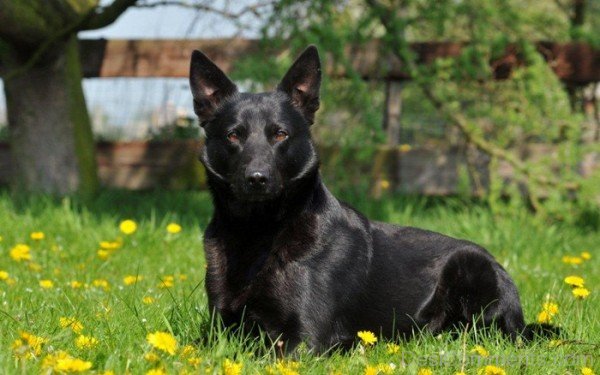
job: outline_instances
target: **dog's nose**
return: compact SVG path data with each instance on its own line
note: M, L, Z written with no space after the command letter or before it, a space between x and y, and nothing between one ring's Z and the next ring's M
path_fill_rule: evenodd
M258 171L253 171L255 172L251 172L246 175L246 180L249 185L253 187L257 187L264 186L266 185L268 181L268 177L266 173Z

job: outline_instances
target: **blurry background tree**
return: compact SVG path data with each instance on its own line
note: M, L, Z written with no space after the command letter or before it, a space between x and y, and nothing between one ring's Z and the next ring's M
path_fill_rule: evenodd
M469 163L463 177L465 193L482 195L494 207L500 207L501 198L510 197L509 203L527 204L540 213L570 219L591 207L598 208L599 174L582 179L579 172L582 160L598 151L600 121L597 106L598 87L563 86L535 48L538 41L569 42L580 41L600 47L600 2L588 0L502 0L498 1L364 0L273 0L240 2L234 12L216 9L216 5L235 3L228 0L214 2L198 0L99 1L0 1L0 68L7 96L11 139L18 185L28 190L63 194L77 190L92 192L97 185L89 119L81 91L81 75L75 40L76 32L109 24L131 5L150 8L177 5L203 12L215 11L228 19L242 19L243 12L253 13L252 27L262 27L262 51L235 63L233 75L245 89L258 90L274 87L297 52L311 42L320 46L326 64L345 74L324 78L319 124L312 130L324 153L323 172L330 185L361 195L381 182L376 171L382 163L378 149L398 150L427 144L436 149L451 147L461 150ZM379 56L395 56L412 79L399 83L366 79L353 69L358 50L375 45ZM463 44L459 57L438 59L430 65L422 65L410 45L415 42L453 42ZM496 80L493 64L509 50L520 59L504 80ZM151 139L195 136L195 130L186 133L163 130L150 134ZM597 107L595 119L585 120L580 104L587 100ZM401 92L402 102L393 103L396 113L383 113L391 94ZM391 114L399 118L401 126L388 123ZM511 179L497 171L511 169ZM249 24L239 23L240 30Z
M1 0L0 5L0 74L4 81L9 127L9 133L14 165L14 187L20 191L40 192L62 194L80 191L86 194L93 193L98 187L92 132L81 84L82 76L77 41L77 31L99 28L109 25L130 6L134 4L136 0L116 0L106 7L99 6L99 1L89 0L68 1L64 0L33 0L21 1Z
M98 187L98 182L92 130L82 88L82 72L77 41L77 32L102 28L111 24L131 6L150 7L169 5L192 7L198 11L215 12L230 18L241 18L245 12L257 11L251 7L234 14L212 6L212 1L115 0L111 1L91 0L0 0L0 76L3 80L7 105L9 136L13 158L13 188L17 191L50 193L60 195L77 192L87 195L94 193Z
M484 164L489 175L472 178L475 192L484 196L493 207L499 204L501 197L509 196L513 203L523 201L541 214L564 219L575 219L581 211L598 208L600 174L581 178L580 167L584 156L600 151L597 136L598 120L586 122L579 106L585 87L564 87L535 47L535 41L548 40L559 42L581 41L600 46L600 2L577 0L524 1L520 0L485 1L374 0L356 1L317 0L290 1L282 0L263 29L264 39L271 48L277 41L297 47L310 43L320 45L339 66L349 71L354 54L346 48L351 44L355 49L373 40L382 40L381 48L399 58L412 80L403 91L406 102L401 121L406 121L411 114L423 119L429 117L449 126L442 131L445 141L464 145L471 167L468 172L477 172L477 165ZM356 77L344 82L330 80L325 86L323 117L334 106L337 120L324 122L338 124L333 128L322 128L321 138L339 141L356 137L348 143L359 144L362 151L381 142L383 136L380 119L382 96L373 95L372 85ZM417 55L410 47L411 42L445 41L465 43L458 58L437 59L432 65L417 64ZM505 54L508 48L516 49L525 62L503 80L496 80L490 62ZM249 60L247 76L271 75L277 69ZM498 175L499 164L513 171L510 181ZM403 132L401 142L409 142L419 135ZM340 107L332 105L344 103L346 116L340 118ZM273 65L285 65L289 62L279 58ZM586 88L594 96L598 95L596 88ZM489 184L476 184L489 179ZM336 168L342 175L345 168ZM371 162L372 153L366 157Z

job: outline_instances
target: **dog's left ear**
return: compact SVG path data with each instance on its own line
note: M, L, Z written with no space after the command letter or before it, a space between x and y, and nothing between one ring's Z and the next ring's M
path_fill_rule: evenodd
M293 64L277 87L278 90L286 93L291 99L292 103L305 117L309 124L313 124L314 120L314 116L319 107L319 94L321 79L321 66L318 51L314 45L310 45L296 60Z

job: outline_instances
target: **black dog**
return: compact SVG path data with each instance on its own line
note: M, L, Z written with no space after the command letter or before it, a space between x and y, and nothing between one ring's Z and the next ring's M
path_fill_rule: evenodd
M200 159L206 168L215 208L212 220L206 231L204 240L207 266L206 285L210 308L217 312L228 327L245 321L245 326L258 326L271 337L283 339L289 351L302 341L320 352L335 345L352 346L359 330L369 330L386 337L405 336L418 329L424 328L434 333L465 324L474 324L474 315L483 326L493 325L514 339L526 329L517 290L509 275L486 250L476 244L424 230L370 221L360 213L334 198L320 180L318 159L309 129L319 105L320 63L317 49L310 45L293 64L274 92L256 94L239 93L237 88L215 64L199 51L194 51L191 62L190 80L195 110L206 133L206 143Z

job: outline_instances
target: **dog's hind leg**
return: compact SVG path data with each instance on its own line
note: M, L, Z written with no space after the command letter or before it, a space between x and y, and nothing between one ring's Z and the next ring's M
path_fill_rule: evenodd
M524 328L524 321L517 290L507 274L491 257L478 248L466 247L455 252L451 255L440 265L437 285L432 294L417 314L416 319L419 324L425 326L433 333L463 325L476 325L489 326L494 325L513 338Z

